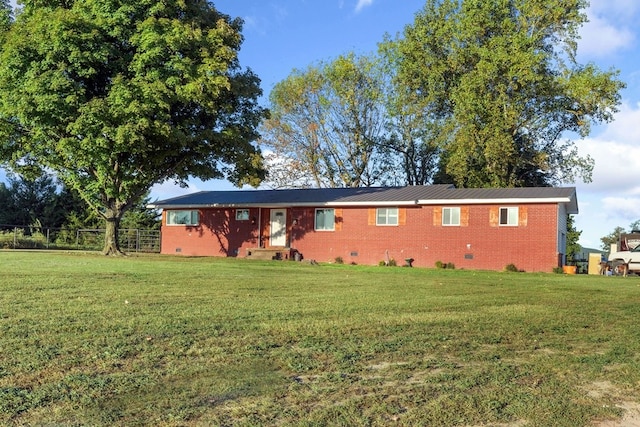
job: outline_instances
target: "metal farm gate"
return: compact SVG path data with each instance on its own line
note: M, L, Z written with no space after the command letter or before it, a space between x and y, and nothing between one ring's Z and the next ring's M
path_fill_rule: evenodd
M103 250L105 229L82 229L78 230L33 226L0 225L0 249L52 249ZM160 253L160 231L148 229L119 229L119 240L121 248L124 252L137 252Z

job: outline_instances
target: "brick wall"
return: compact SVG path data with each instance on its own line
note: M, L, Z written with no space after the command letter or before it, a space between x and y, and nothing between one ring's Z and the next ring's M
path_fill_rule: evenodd
M305 259L314 259L320 262L332 262L339 256L347 263L374 265L387 259L395 259L398 265L404 264L406 258L413 258L415 267L434 267L436 261L454 264L456 268L502 270L509 263L525 271L551 271L558 263L557 243L558 207L554 204L519 205L518 226L498 226L496 217L498 205L472 205L464 208L460 226L441 226L441 207L419 206L400 208L399 226L376 226L370 208L335 208L336 224L334 231L314 231L314 208L292 208L287 210L288 238L289 246L301 252ZM235 221L235 210L208 209L201 211L201 224L197 227L163 225L162 233L162 253L207 256L245 256L247 248L258 247L259 242L268 247L269 209L252 209L249 221ZM263 236L258 239L258 224L261 217Z

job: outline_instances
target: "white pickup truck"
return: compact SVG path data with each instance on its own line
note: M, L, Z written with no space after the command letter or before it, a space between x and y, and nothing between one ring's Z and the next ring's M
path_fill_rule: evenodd
M613 252L608 256L608 261L612 269L613 273L617 275L622 273L622 269L619 267L623 264L627 264L628 272L640 273L640 244L634 248L630 250L626 251L621 251Z

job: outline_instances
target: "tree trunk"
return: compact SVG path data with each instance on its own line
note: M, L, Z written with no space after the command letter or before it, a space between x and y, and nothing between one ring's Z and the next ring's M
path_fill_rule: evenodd
M106 255L111 255L115 256L124 255L124 252L120 249L119 242L119 234L120 220L121 216L118 215L114 212L108 209L106 217L105 242L103 253Z

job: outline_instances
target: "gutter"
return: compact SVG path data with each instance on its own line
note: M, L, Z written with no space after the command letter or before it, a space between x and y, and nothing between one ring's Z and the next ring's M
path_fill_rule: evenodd
M407 201L357 202L300 202L286 203L282 202L276 203L231 203L227 204L223 203L203 204L153 204L147 205L147 208L154 209L191 209L214 208L278 208L301 207L341 207L352 206L356 207L369 206L412 206L420 204L418 200Z

